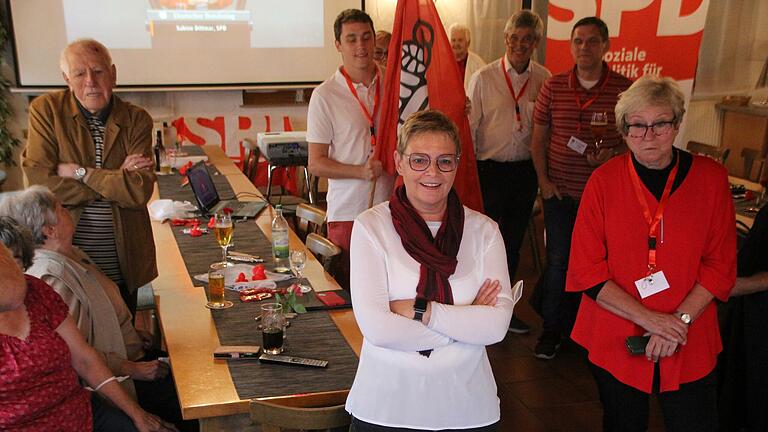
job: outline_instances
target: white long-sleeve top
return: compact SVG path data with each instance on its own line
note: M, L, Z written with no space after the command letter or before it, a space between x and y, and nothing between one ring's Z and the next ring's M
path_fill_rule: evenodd
M358 369L345 408L358 419L383 426L432 430L481 427L497 422L500 417L499 398L485 346L501 341L506 334L517 296L513 296L508 273L504 244L496 223L487 217L466 207L463 235L457 258L457 271L449 278L455 305L448 305L431 302L431 318L427 325L390 312L389 301L415 298L420 266L405 250L393 225L388 202L384 202L361 214L355 221L351 241L351 291L355 317L364 337ZM475 306L471 305L484 279L498 279L502 287L496 306ZM441 222L427 223L435 236ZM429 357L422 356L417 351L433 349Z

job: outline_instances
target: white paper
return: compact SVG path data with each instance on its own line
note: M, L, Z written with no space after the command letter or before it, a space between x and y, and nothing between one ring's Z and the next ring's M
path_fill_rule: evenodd
M573 136L572 135L566 146L573 150L582 155L583 155L587 148L588 144L581 140Z

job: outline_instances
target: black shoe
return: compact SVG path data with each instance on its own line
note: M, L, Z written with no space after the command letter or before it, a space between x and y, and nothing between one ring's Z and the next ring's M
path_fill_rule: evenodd
M559 334L553 332L545 331L539 339L534 351L534 356L541 359L549 360L554 358L561 344L561 338Z
M508 331L517 334L526 334L530 332L531 328L528 324L518 318L514 315L513 315L510 322Z

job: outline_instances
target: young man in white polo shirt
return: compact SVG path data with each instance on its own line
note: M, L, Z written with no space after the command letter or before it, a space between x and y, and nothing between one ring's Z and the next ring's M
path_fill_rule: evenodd
M327 80L315 89L310 100L308 114L307 137L309 144L309 169L313 175L328 178L328 238L342 249L342 263L336 277L342 287L349 289L349 247L353 221L359 213L367 209L373 179L377 180L373 204L388 200L393 184L393 177L383 173L381 163L371 157L384 87L379 70L373 59L375 44L375 34L372 20L365 12L354 9L346 9L338 15L334 24L335 44L342 57L342 66Z

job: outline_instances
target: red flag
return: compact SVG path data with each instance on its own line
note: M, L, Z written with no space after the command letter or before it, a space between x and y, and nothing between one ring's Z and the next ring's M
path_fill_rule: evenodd
M448 116L458 127L462 148L462 154L454 186L463 204L477 211L482 211L482 199L468 120L465 114L465 92L458 66L443 26L432 0L398 0L387 65L381 115L374 154L389 174L396 175L393 154L396 148L398 128L411 113L428 108L439 110Z

